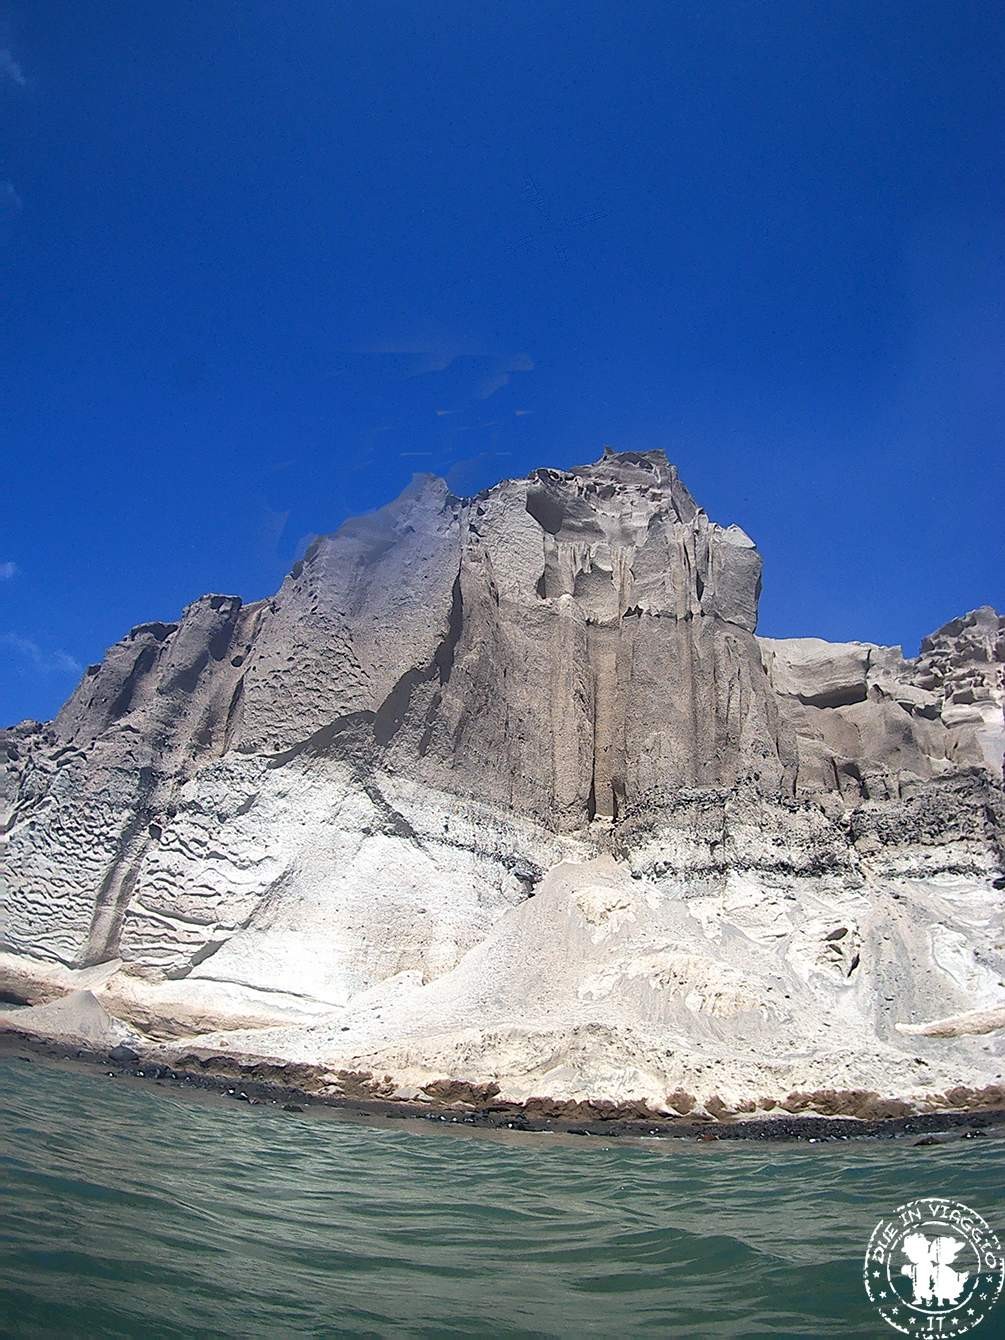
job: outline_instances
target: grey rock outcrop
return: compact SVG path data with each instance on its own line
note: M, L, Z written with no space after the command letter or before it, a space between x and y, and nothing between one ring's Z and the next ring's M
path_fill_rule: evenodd
M89 669L55 721L0 731L0 942L9 974L63 984L102 964L98 993L144 1027L176 1034L239 1018L279 1024L278 1054L368 1061L393 1074L498 1079L508 1065L514 1093L531 1081L584 1093L637 1066L641 1089L699 1081L658 1064L645 1019L724 1060L731 1028L747 1061L727 1068L737 1093L754 1083L785 1032L821 1083L828 1082L820 1011L841 1007L864 1062L837 1068L848 1083L904 1066L891 1009L908 1012L907 1026L1001 1004L1000 912L1003 619L986 606L943 627L909 660L895 647L756 636L762 560L744 531L711 523L661 452L611 454L571 471L543 470L460 500L435 478L419 476L396 502L315 542L271 599L248 604L219 594L195 601L178 622L141 624ZM954 1037L946 1075L994 1075L986 1041ZM525 1018L518 1004L528 970L555 978ZM580 956L580 972L546 936L611 946ZM581 1028L604 1028L603 1065L592 1071ZM567 1046L577 1059L548 1080L539 1054ZM890 897L914 908L905 923L880 911ZM437 1041L437 1015L466 1034Z
M1002 666L1005 661L1005 620L986 605L951 623L924 640L919 657L905 660L900 648L861 643L832 644L816 638L760 639L765 667L784 716L795 733L799 757L796 789L811 792L832 789L861 798L897 798L905 786L973 768L1000 783L1005 739Z

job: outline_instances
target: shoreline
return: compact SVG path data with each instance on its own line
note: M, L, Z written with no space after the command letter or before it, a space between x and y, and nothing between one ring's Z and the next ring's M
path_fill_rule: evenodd
M918 1143L939 1143L938 1135L968 1138L1005 1128L1005 1107L952 1110L873 1119L790 1115L766 1116L755 1120L676 1117L617 1110L592 1119L572 1119L528 1113L524 1104L491 1100L484 1103L400 1100L334 1095L250 1073L254 1068L235 1065L229 1071L223 1058L213 1058L214 1071L170 1064L129 1047L102 1048L20 1032L10 1026L0 1031L0 1059L40 1060L103 1069L107 1075L169 1085L179 1091L208 1093L253 1105L267 1105L298 1114L311 1113L339 1114L359 1120L402 1120L483 1130L604 1137L690 1140L702 1142L817 1143L853 1140L908 1140L913 1136L923 1137Z

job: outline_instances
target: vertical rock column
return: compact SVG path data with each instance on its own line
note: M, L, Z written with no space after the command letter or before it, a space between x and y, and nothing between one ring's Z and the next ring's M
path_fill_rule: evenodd
M594 688L593 741L593 766L588 818L613 819L617 817L617 792L622 786L623 758L623 726L624 708L619 691L618 659L620 642L619 631L616 626L590 626L588 630L589 659Z

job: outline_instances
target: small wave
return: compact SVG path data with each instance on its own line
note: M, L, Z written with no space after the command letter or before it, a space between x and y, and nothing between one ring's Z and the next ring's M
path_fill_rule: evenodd
M876 1220L906 1200L931 1193L952 1196L994 1218L992 1187L1004 1184L1005 1142L995 1137L919 1150L906 1143L781 1146L721 1146L526 1137L508 1141L443 1131L428 1135L351 1120L298 1118L274 1109L195 1101L100 1074L10 1059L0 1062L0 1121L3 1132L0 1308L12 1335L163 1336L493 1335L875 1336L878 1322L861 1286L861 1257Z

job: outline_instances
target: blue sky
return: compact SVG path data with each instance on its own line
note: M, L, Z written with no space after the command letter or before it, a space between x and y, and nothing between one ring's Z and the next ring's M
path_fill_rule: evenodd
M913 653L923 633L981 602L1002 605L1005 239L1001 72L1005 58L1005 7L982 0L722 3L367 3L17 0L0 6L0 248L4 306L0 352L0 720L49 716L72 688L76 672L138 621L169 618L205 590L257 598L272 591L309 536L396 495L416 469L445 474L457 492L472 492L502 476L596 458L605 442L626 449L665 448L713 519L744 525L766 557L760 632L902 643Z

